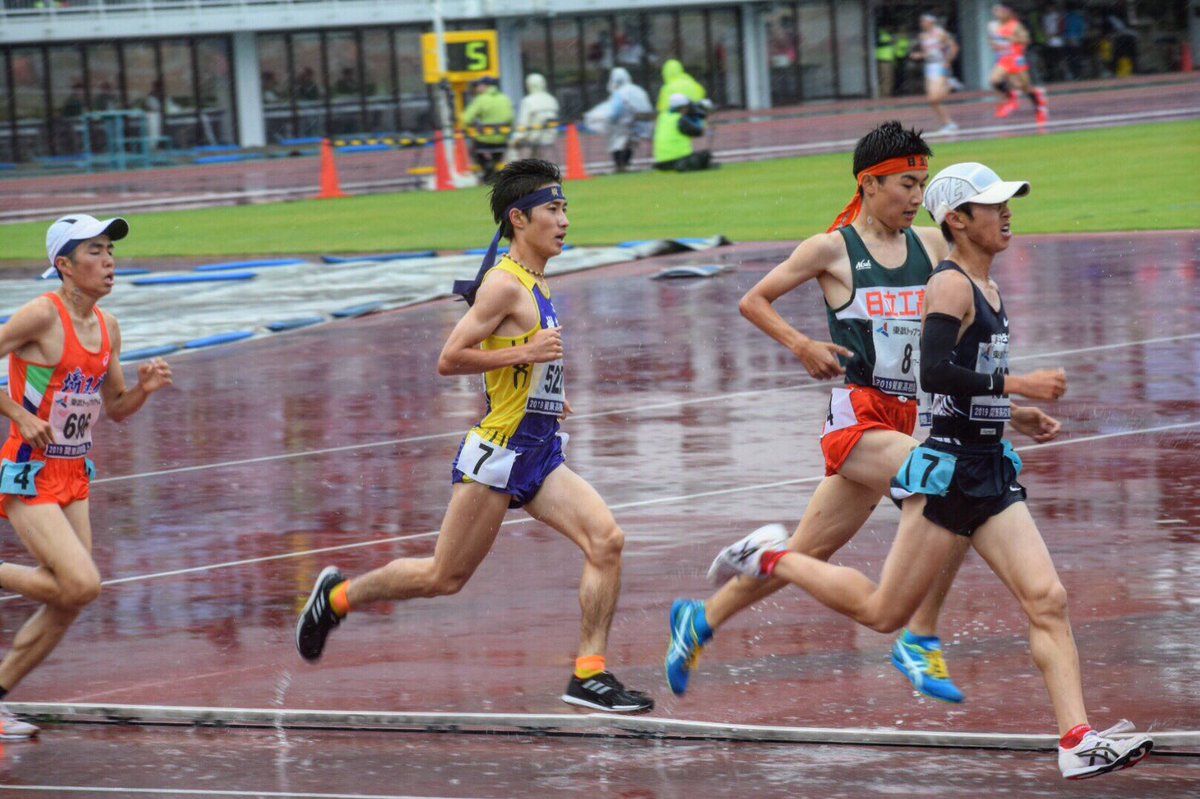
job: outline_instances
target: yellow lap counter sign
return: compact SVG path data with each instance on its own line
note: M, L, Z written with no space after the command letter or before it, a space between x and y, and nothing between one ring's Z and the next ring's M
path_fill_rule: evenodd
M469 83L484 77L499 78L499 67L497 35L495 30L475 31L449 31L444 34L446 61L443 71L438 72L438 42L436 33L422 33L422 46L424 79L426 83L437 83L444 79L452 83Z

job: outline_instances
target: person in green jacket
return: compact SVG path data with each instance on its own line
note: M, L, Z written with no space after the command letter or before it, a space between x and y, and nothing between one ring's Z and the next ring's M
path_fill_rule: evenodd
M510 99L500 91L497 78L484 77L475 84L476 95L464 111L461 122L467 134L472 141L474 158L483 172L483 182L488 183L502 160L514 120L514 110Z
M706 92L703 86L692 77L685 69L680 61L676 59L668 59L662 67L663 84L657 99L656 110L661 113L668 110L670 98L675 94L682 94L694 103L706 99Z
M704 135L706 108L702 102L694 102L681 92L669 96L666 110L659 112L654 135L654 168L663 171L694 171L710 168L711 154L709 150L695 151L692 139Z

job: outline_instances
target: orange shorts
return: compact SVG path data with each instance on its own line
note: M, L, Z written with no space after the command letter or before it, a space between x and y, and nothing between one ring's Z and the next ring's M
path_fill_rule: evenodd
M90 493L90 483L86 458L63 459L50 457L35 478L36 495L28 496L13 494L0 494L0 517L8 518L4 508L5 500L11 499L18 500L28 505L51 504L65 506L77 501L89 499ZM9 439L0 452L0 458L14 462L22 442L15 439Z
M849 385L833 389L830 401L829 413L821 437L821 445L826 461L826 477L838 473L865 431L873 429L893 430L911 436L915 429L919 403L913 398L901 398L867 387Z
M1029 68L1024 55L1016 55L1008 54L999 59L998 64L1003 68L1006 73L1015 75L1028 72Z

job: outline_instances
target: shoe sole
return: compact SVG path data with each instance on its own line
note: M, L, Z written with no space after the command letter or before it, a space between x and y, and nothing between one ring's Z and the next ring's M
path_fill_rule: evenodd
M653 701L648 705L637 705L607 706L592 702L565 694L561 696L562 701L577 706L600 711L616 713L639 713L648 712L654 709Z
M1133 767L1143 760L1153 749L1153 740L1147 740L1144 744L1130 751L1112 763L1100 769L1081 774L1066 777L1066 779L1078 781L1095 777Z
M937 696L916 685L909 673L907 667L900 661L896 657L894 652L891 657L892 664L909 682L912 688L925 697L947 704L956 705L962 703L965 698L956 700Z
M322 652L311 658L304 655L301 649L300 637L305 618L316 601L325 578L330 574L338 573L338 569L333 566L328 566L322 570L315 581L312 591L300 614L296 625L295 642L297 650L303 659L309 662L315 662L320 659Z
M0 741L8 742L25 741L32 740L38 736L38 730L27 734L0 734Z

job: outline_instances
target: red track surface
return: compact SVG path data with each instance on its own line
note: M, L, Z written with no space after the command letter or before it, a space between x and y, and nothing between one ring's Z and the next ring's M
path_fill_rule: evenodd
M101 480L92 493L97 560L110 584L47 663L13 693L13 701L516 713L570 713L560 701L577 641L579 554L568 542L516 511L472 583L458 596L362 609L334 633L321 665L301 663L291 644L295 615L321 566L334 561L352 575L400 555L429 553L449 494L449 463L461 435L482 410L477 380L436 377L436 354L462 306L438 303L175 358L176 386L122 426L107 423L96 433ZM609 661L626 683L655 693L660 716L748 724L1053 733L1053 721L1017 605L977 557L967 560L942 620L949 667L969 698L959 708L916 699L888 662L889 638L859 628L795 591L782 593L728 625L706 651L687 697L671 698L661 675L668 605L675 596L707 596L703 574L716 549L765 521L796 522L822 470L816 438L829 391L736 314L738 297L789 249L774 243L627 264L564 277L554 284L568 352L570 464L606 496L628 536L623 589ZM1196 579L1200 571L1199 233L1019 239L995 271L1013 321L1016 371L1062 364L1072 383L1054 410L1066 427L1061 444L1024 450L1031 506L1067 586L1093 722L1103 726L1127 716L1144 729L1195 731L1200 714ZM0 785L263 791L467 797L548 796L577 791L619 797L875 795L915 778L959 796L1195 796L1200 758L1157 756L1130 772L1082 785L1062 783L1050 754L763 744L388 733L234 731L70 725L48 727L37 744L8 744L0 761ZM894 534L898 513L883 506L838 560L876 574ZM645 277L666 263L715 260L738 267L710 281L652 282ZM817 292L802 291L782 305L801 330L825 329ZM33 606L17 600L0 602L0 640L9 641ZM27 560L9 533L3 534L0 557Z

